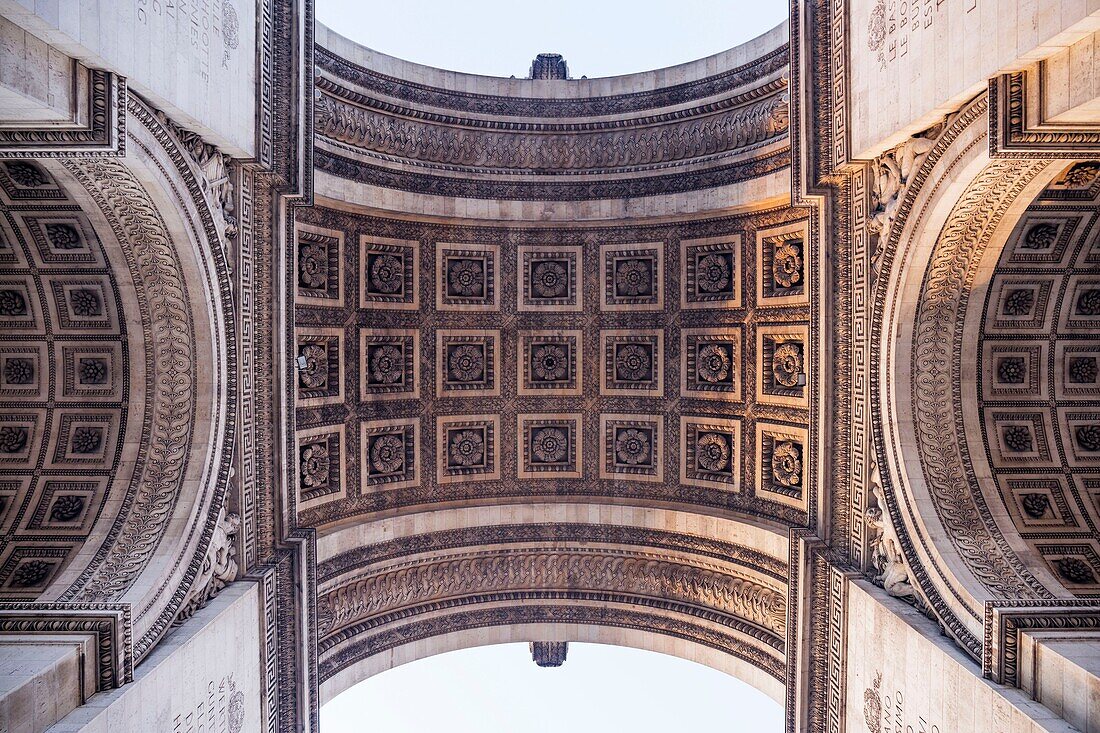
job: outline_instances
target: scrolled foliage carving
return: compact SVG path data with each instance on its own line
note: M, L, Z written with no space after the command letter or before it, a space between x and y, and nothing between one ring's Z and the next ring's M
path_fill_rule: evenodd
M957 419L960 398L955 369L962 337L962 315L978 263L990 238L1008 208L1042 169L1042 164L1013 161L993 161L963 193L941 231L923 280L913 340L914 378L913 382L914 424L922 468L937 513L949 539L981 584L996 597L1029 598L1049 597L1049 592L1031 575L1007 545L980 493L972 488L977 485Z
M657 558L569 551L533 550L452 558L440 561L389 568L353 581L324 594L319 600L319 631L323 636L357 621L430 600L468 594L517 589L580 588L638 594L690 602L732 614L781 635L785 632L786 602L785 594L756 582L721 571Z
M138 299L148 343L147 410L144 442L148 447L142 455L118 520L90 563L61 599L101 601L116 598L130 586L146 566L164 535L174 504L182 491L196 417L196 388L192 306L187 295L183 272L167 227L151 197L125 165L110 158L65 162L70 173L85 187L105 214L118 239L129 244L123 250L139 295ZM156 379L157 374L172 374L172 379Z
M778 94L714 115L698 114L687 120L630 129L580 130L563 133L531 133L463 126L457 118L450 124L435 124L379 112L318 91L315 100L315 128L318 135L377 154L439 165L469 167L478 169L538 172L585 170L596 171L659 165L709 156L756 146L785 134L790 126L787 95Z

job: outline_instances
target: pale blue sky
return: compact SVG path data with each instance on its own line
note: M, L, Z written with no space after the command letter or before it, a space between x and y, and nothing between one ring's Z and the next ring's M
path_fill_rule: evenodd
M712 731L716 733L780 733L783 729L783 708L762 693L732 677L696 663L661 654L613 646L570 643L567 662L560 668L539 668L531 659L526 643L482 647L446 653L400 666L360 683L321 709L321 733L637 733Z
M733 47L770 29L787 17L787 0L384 0L318 0L317 19L356 41L384 53L446 69L499 76L525 77L537 52L563 53L573 76L608 76L664 67L700 58Z
M781 706L751 687L723 673L673 657L617 647L572 643L565 667L541 670L530 659L526 645L509 644L452 652L405 665L360 683L321 710L322 733L415 733L445 730L449 733L589 733L712 730L727 733L777 733L782 730ZM361 44L398 57L443 68L487 75L525 77L534 56L541 52L563 53L573 76L608 76L669 66L716 53L760 35L787 17L787 0L346 0L318 0L318 20Z

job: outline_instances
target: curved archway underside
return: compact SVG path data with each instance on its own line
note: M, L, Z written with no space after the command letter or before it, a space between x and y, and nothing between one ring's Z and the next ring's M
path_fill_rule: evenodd
M787 678L789 528L808 525L817 511L809 429L813 384L810 306L818 265L808 244L817 228L810 211L789 204L786 48L781 32L672 73L652 72L616 81L581 80L559 89L531 82L448 75L382 56L322 30L316 98L317 196L314 205L295 212L296 508L298 523L318 528L318 637L322 685L344 687L350 673L448 634L505 626L611 629L657 634L722 653L768 677L772 695Z

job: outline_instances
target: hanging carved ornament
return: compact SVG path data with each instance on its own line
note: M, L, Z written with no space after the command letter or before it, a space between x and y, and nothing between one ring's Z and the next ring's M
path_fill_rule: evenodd
M19 453L25 448L28 441L28 432L26 428L20 427L5 426L0 428L0 452L7 453Z
M538 461L544 463L555 463L563 461L566 457L568 446L567 437L563 431L557 428L548 427L540 430L535 433L532 440L532 452Z
M471 430L462 430L452 437L450 443L450 458L453 465L465 467L481 465L483 461L485 448L483 435L479 432Z
M716 254L708 254L700 260L698 267L696 286L698 290L707 293L724 292L728 289L731 273L730 267L726 257Z
M551 261L549 262L542 262L536 265L533 274L533 286L536 296L543 298L558 298L565 297L568 293L568 275L566 269L560 263Z
M773 478L780 485L791 488L799 487L802 481L802 470L801 449L791 441L783 441L777 443L774 447L771 461Z
M1025 236L1021 245L1022 249L1039 250L1048 249L1054 246L1057 238L1058 231L1058 227L1049 223L1040 223L1031 227Z
M383 435L374 440L370 453L371 468L376 473L394 473L399 471L404 467L405 451L404 442L400 436L394 435Z
M484 292L484 274L482 266L477 262L470 260L459 260L450 264L448 278L451 290L459 296L466 297L482 296Z
M36 165L26 162L18 161L5 163L5 167L9 175L15 183L22 187L31 188L48 185L49 181L43 172Z
M799 344L791 342L784 342L775 347L772 360L772 372L776 383L786 387L798 387L800 377L803 373L803 358L802 349Z
M76 228L71 225L63 223L50 223L45 226L45 230L47 238L53 248L63 250L79 249L83 246L81 237Z
M375 350L371 359L370 367L373 380L377 383L388 384L394 384L400 382L403 376L404 364L403 354L397 347L390 345L384 345Z
M793 242L784 242L775 248L772 264L772 271L774 282L781 287L790 288L799 283L802 277L803 260L801 246Z
M649 351L641 346L633 344L629 344L618 349L616 359L616 372L617 378L623 381L644 381L651 379L651 356Z
M698 438L696 448L697 459L700 467L707 471L718 472L725 470L728 466L731 452L726 437L713 433L704 433Z
M19 291L8 289L0 290L0 315L7 316L23 316L27 315L27 306L25 298Z
M300 454L300 465L301 483L304 488L310 489L327 485L329 478L330 461L326 443L316 443L302 447Z
M632 428L621 431L616 437L615 444L616 455L620 463L630 465L638 465L648 462L651 452L650 440L647 433Z
M484 373L484 353L482 348L472 345L464 344L457 347L451 352L448 361L451 380L462 382L469 382L481 379Z
M538 347L535 351L533 357L533 369L534 373L540 381L559 381L565 379L568 366L568 357L563 348L550 344Z
M716 383L726 380L729 375L731 361L726 349L716 344L708 344L699 349L697 361L697 370L699 378L705 382Z
M618 263L615 272L616 293L622 296L652 295L652 281L650 264L643 260L626 260Z
M317 389L325 387L328 381L328 356L326 346L318 344L306 344L300 350L299 355L305 359L305 367L299 371L299 382L302 387L308 389Z
M22 385L31 384L34 379L34 366L32 360L21 358L11 358L4 361L3 374L5 382L12 385Z
M310 288L322 288L326 286L328 279L328 256L327 247L321 244L305 244L299 250L299 279L302 286Z
M384 254L375 258L371 267L370 275L372 288L376 293L391 294L401 292L403 285L403 264L401 259L391 254Z

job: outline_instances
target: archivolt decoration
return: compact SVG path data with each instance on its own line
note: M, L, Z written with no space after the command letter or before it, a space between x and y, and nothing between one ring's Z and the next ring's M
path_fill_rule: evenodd
M496 199L569 200L661 195L727 185L777 172L788 164L789 99L781 49L771 50L755 61L699 79L642 92L577 98L507 96L473 91L459 92L395 79L361 67L322 47L314 101L318 170L369 185L433 195Z
M84 187L121 244L133 285L144 339L147 411L142 426L141 446L130 490L120 496L118 521L107 530L98 530L100 544L88 565L58 598L67 601L100 601L126 598L132 587L142 587L141 596L130 601L137 604L135 650L138 657L145 655L188 600L200 604L211 595L208 575L229 578L236 573L201 569L218 550L211 547L215 534L235 531L235 526L219 518L226 493L234 425L230 420L235 397L233 323L227 266L222 241L225 231L224 204L202 175L207 171L139 99L130 98L131 149L157 184L143 183L124 161L103 158L65 162L68 172ZM187 229L173 229L165 219L156 197L168 200L183 215ZM199 375L212 369L219 375L200 391ZM156 555L176 557L164 568L151 561ZM182 534L175 536L166 530L172 521L182 522ZM149 567L159 575L140 585L137 581ZM196 304L195 293L212 294Z
M905 384L887 385L884 393L910 403L915 451L893 445L880 446L880 455L903 463L923 488L948 541L979 585L953 577L941 560L927 568L921 557L937 558L945 548L926 535L912 496L901 500L892 475L876 488L882 518L874 506L869 512L877 577L897 595L918 598L973 655L981 644L974 632L980 623L983 598L1050 599L1065 592L1050 581L1057 576L1077 592L1087 593L1098 566L1096 547L1057 541L1055 534L1030 535L1034 556L1024 549L1018 531L997 516L1021 517L1020 524L1054 522L1069 515L1054 506L1064 490L1035 489L1043 480L1027 465L991 483L985 463L1011 462L1011 455L1044 455L1049 427L1015 398L1031 388L1040 362L1032 361L1021 340L975 352L963 330L976 319L971 292L985 293L998 311L983 320L997 325L995 336L1024 335L1030 327L1050 334L1048 295L1036 273L1044 258L1069 257L1072 228L1082 220L1050 200L1024 215L1004 256L1029 259L1028 286L1011 286L998 274L990 286L987 261L1001 252L985 253L992 243L1003 241L1015 222L1004 221L1008 211L1022 211L1021 197L1034 195L1039 180L1054 173L1044 160L999 160L988 161L955 201L927 254L911 331L911 348L901 350L911 361L912 376ZM975 161L983 152L984 135L963 132L987 110L984 96L932 132L933 146L921 141L907 148L914 158L894 200L881 207L886 222L879 251L883 279L902 259L899 240L912 250L916 243L901 238L910 215L925 227L942 183L930 184L962 160ZM1061 196L1067 187L1091 191L1096 172L1072 173L1078 166L1071 166L1044 197ZM892 289L881 279L875 294L881 317L905 319L895 302L904 285ZM966 406L976 392L1000 391L992 407ZM1071 375L1067 360L1065 380L1088 379L1087 369ZM1085 454L1089 448L1071 428L1070 436ZM1052 573L1037 575L1033 568L1045 563ZM971 423L975 408L981 413L981 426ZM1087 414L1077 423L1091 426ZM1062 471L1075 471L1071 460ZM888 412L897 409L887 397Z
M785 628L786 598L782 593L756 582L732 575L727 571L668 561L656 555L638 557L619 553L568 552L544 548L533 548L507 553L487 553L422 563L408 563L375 571L366 577L349 581L319 597L319 633L323 638L340 628L430 599L513 590L536 590L581 588L691 602L750 621L782 637Z

